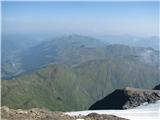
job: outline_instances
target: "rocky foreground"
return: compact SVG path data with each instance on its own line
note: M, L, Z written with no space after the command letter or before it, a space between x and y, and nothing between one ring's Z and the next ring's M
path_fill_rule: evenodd
M64 114L66 113L60 112L52 112L45 109L34 108L29 110L25 110L17 109L19 110L10 109L7 107L3 106L2 108L1 106L1 115L2 119L0 120L128 120L123 118L122 118L111 115L100 115L96 113L92 113L86 116L73 116L75 117Z

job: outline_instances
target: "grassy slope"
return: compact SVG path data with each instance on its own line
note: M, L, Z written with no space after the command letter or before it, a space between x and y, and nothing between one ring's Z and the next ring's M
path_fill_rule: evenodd
M70 111L73 110L81 110L88 109L89 106L97 100L102 98L114 90L114 89L126 87L127 86L143 88L153 88L154 85L158 84L159 80L158 81L159 76L158 75L159 71L154 67L150 67L150 66L141 62L133 57L129 56L129 57L112 57L100 60L92 60L79 65L75 67L70 67L66 65L50 65L37 70L31 73L21 75L15 78L15 80L2 80L2 105L6 105L12 108L20 108L43 107L52 110Z

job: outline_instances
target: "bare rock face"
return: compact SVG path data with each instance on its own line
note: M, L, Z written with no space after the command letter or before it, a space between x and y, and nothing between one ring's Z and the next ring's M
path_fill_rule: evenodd
M160 84L156 86L152 89L156 90L160 90Z
M1 108L1 120L128 120L123 118L122 118L111 115L100 115L96 113L92 113L86 116L75 116L75 117L64 114L66 113L60 112L53 112L43 109L35 108L28 110L23 110L19 109L17 110L9 109L8 107L4 106L2 107Z
M157 101L158 100L160 100L160 91L156 90L148 90L142 89L130 88L129 87L122 89L118 89L101 100L98 101L89 108L91 110L109 109L127 109L131 108L136 107L146 102L151 103L153 103Z

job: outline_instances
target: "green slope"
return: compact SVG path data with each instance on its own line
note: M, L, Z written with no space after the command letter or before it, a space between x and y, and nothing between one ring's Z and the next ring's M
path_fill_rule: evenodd
M12 108L27 108L38 107L47 108L51 110L69 111L76 110L81 110L88 109L89 106L96 101L102 98L114 90L114 89L126 87L126 86L142 88L152 88L159 83L159 69L155 66L151 66L138 60L137 57L131 56L118 56L114 57L111 57L99 60L92 60L85 62L73 67L66 65L59 64L51 65L38 69L30 73L26 73L18 76L12 80L2 80L2 105L6 105Z

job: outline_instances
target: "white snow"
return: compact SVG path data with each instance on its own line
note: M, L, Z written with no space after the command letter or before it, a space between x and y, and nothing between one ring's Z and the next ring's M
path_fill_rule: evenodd
M160 100L155 103L151 104L144 103L143 105L142 105L133 109L123 110L91 110L83 111L69 112L65 113L71 116L86 115L87 115L91 113L105 114L109 114L114 115L128 119L133 120L160 120Z

